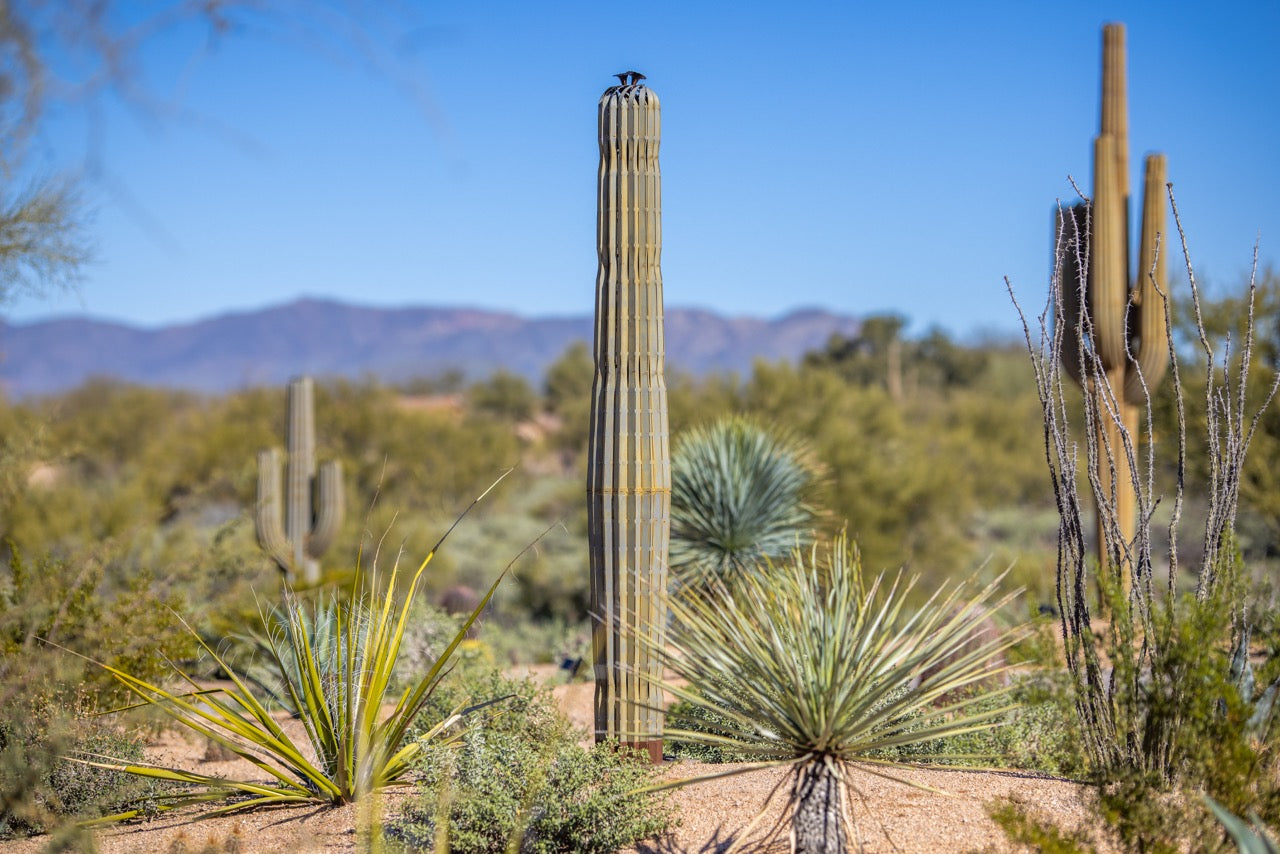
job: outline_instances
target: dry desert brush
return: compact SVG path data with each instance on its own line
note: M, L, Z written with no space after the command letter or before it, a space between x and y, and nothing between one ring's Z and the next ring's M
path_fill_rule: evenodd
M1017 594L997 598L995 582L975 592L966 584L936 590L921 608L907 606L913 583L901 575L865 580L856 549L842 537L828 548L794 552L788 560L743 569L730 585L716 580L697 595L673 596L667 667L684 683L663 686L686 703L706 709L713 724L697 731L668 729L668 737L731 749L761 758L748 768L791 765L789 803L792 849L799 852L844 851L854 829L849 805L851 768L898 780L898 763L877 757L876 752L992 727L1011 706L990 700L1007 695L1007 687L964 692L1001 675L1003 668L992 662L1022 635L1015 629L974 646L971 630Z
M1200 351L1204 396L1201 405L1184 399L1184 375L1168 315L1169 296L1158 274L1161 235L1153 235L1144 291L1131 290L1129 299L1160 300L1175 422L1161 448L1148 384L1133 341L1142 334L1131 317L1125 322L1128 367L1141 391L1141 419L1126 417L1112 373L1093 341L1095 318L1085 292L1090 274L1090 212L1062 217L1055 270L1036 342L1024 320L1042 406L1046 456L1059 511L1057 591L1065 660L1087 753L1099 785L1100 809L1123 844L1144 850L1165 845L1200 849L1218 832L1196 797L1161 799L1156 792L1208 793L1238 815L1255 808L1271 821L1280 816L1280 786L1275 785L1277 727L1249 725L1265 685L1241 687L1232 663L1247 657L1251 623L1265 618L1266 603L1250 593L1249 575L1241 560L1234 530L1245 457L1262 415L1275 396L1279 377L1261 384L1249 381L1254 365L1253 282L1242 336L1212 342L1201 319L1200 293L1171 189L1167 191L1186 266L1196 331L1192 347ZM1189 566L1179 563L1179 526L1187 499L1205 508L1205 526ZM1206 483L1188 485L1188 422L1205 425ZM1097 509L1100 549L1090 549L1081 489L1085 485ZM1132 494L1136 511L1131 532L1119 523L1118 493ZM1067 393L1063 377L1066 360L1076 363L1083 391L1079 399ZM1154 517L1161 501L1170 505L1166 533ZM1100 607L1091 602L1095 580L1104 592ZM1161 486L1164 469L1174 474ZM1101 567L1093 554L1107 556ZM1185 801L1187 810L1169 808Z
M357 567L357 597L335 606L301 600L289 592L270 622L266 647L289 707L306 729L306 743L294 738L281 726L269 699L206 644L205 650L231 679L232 688L203 689L183 673L191 691L177 694L114 667L101 665L144 704L152 705L182 726L213 741L257 767L261 779L226 779L174 768L121 762L105 757L80 757L81 762L183 786L160 800L164 809L195 803L222 802L211 814L262 806L298 803L343 804L391 786L405 785L414 759L430 741L454 735L462 714L457 709L411 739L405 737L447 671L450 660L506 573L500 575L442 653L397 696L391 687L413 600L425 571L445 538L441 538L404 585L397 560L388 573ZM111 819L133 818L138 811L124 811Z

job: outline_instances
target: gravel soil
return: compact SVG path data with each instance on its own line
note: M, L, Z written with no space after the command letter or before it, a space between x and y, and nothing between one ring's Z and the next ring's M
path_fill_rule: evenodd
M985 812L988 803L1006 797L1054 818L1060 827L1082 827L1089 820L1086 807L1087 789L1074 782L1028 774L911 768L901 772L903 777L937 792L922 790L857 770L853 776L853 813L863 850L873 852L995 852L1029 850L1011 845ZM350 852L367 850L358 831L394 814L405 794L389 793L372 807L284 808L198 821L192 812L95 831L99 850L105 854L150 854L156 852L238 851L243 852ZM787 786L786 771L774 767L674 789L669 795L681 822L669 837L644 842L634 850L642 854L665 852L722 852L741 836L744 851L787 851L788 841L785 827L769 845L766 840L782 813ZM149 748L153 760L213 774L240 774L255 770L246 763L208 758L205 744L166 732ZM588 683L557 686L553 691L568 717L584 730L590 725L593 687ZM671 762L662 771L671 780L695 777L743 766ZM0 843L0 854L33 854L44 849L48 840L37 838ZM743 833L763 809L764 813L751 832Z

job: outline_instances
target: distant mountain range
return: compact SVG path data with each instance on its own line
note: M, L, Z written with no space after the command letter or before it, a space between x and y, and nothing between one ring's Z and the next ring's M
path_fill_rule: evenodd
M592 317L528 318L510 313L462 308L415 307L380 309L315 299L305 299L259 311L228 314L187 324L145 329L77 316L15 325L0 319L0 387L10 399L61 392L96 377L205 392L223 392L243 387L282 384L295 375L358 377L371 375L388 382L438 375L453 368L474 379L504 368L538 383L547 367L576 340L592 342ZM798 310L779 318L727 317L705 310L669 308L666 313L667 366L698 375L716 371L748 372L754 359L796 360L806 351L822 347L833 333L854 334L860 321L820 310Z

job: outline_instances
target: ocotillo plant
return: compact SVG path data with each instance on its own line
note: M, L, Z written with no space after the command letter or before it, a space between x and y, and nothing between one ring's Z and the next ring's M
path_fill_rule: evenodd
M1156 245L1166 226L1165 187L1167 166L1162 153L1145 157L1145 177L1138 265L1131 285L1129 257L1130 242L1125 31L1121 23L1104 26L1100 133L1094 140L1093 198L1088 205L1077 205L1058 218L1057 260L1063 280L1063 315L1060 328L1061 364L1085 391L1086 405L1094 408L1099 450L1097 471L1091 472L1097 504L1099 566L1119 573L1122 585L1130 585L1134 563L1130 545L1135 535L1136 490L1140 487L1135 478L1141 412L1165 373L1169 358L1166 318L1167 293L1164 254Z
M587 486L595 681L595 734L598 741L612 739L648 752L655 764L661 760L663 718L659 683L667 609L667 583L671 482L664 363L663 295L660 268L661 230L658 155L660 132L659 100L636 72L619 74L620 84L607 90L599 101L598 120L600 153L597 235L598 254L593 381Z
M286 474L287 485L281 494L281 451L275 448L258 452L258 496L256 517L258 537L262 546L291 581L300 580L313 584L319 580L319 558L329 547L342 521L343 503L340 462L328 461L317 470L315 459L315 440L313 386L309 377L292 380L288 386Z

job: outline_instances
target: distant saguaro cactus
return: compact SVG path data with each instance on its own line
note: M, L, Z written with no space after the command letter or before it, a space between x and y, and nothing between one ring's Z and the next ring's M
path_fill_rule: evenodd
M1140 414L1166 371L1169 359L1166 311L1167 279L1163 252L1157 252L1157 239L1166 229L1165 190L1167 167L1163 153L1145 157L1145 175L1138 266L1131 285L1129 255L1130 242L1125 31L1122 23L1104 25L1100 132L1094 143L1093 197L1090 204L1073 205L1057 222L1057 258L1061 268L1064 315L1061 319L1061 362L1069 374L1085 390L1097 412L1099 453L1096 475L1103 499L1098 506L1098 553L1100 566L1118 571L1127 590L1133 561L1127 547L1135 535L1136 487L1133 465L1137 458Z
M660 269L661 223L658 154L660 131L659 100L635 71L619 75L620 84L605 91L599 103L598 268L596 291L594 363L587 485L595 681L595 739L613 739L648 752L653 762L661 762L663 719L659 680L667 614L667 587L671 478L664 365L663 293Z
M313 386L311 378L303 377L290 382L288 389L286 458L284 462L287 483L283 491L281 481L281 452L277 448L261 451L258 456L258 495L256 519L258 538L262 546L291 581L300 580L313 584L319 580L318 558L328 549L342 521L343 501L340 462L328 461L317 470L315 459L315 440Z

